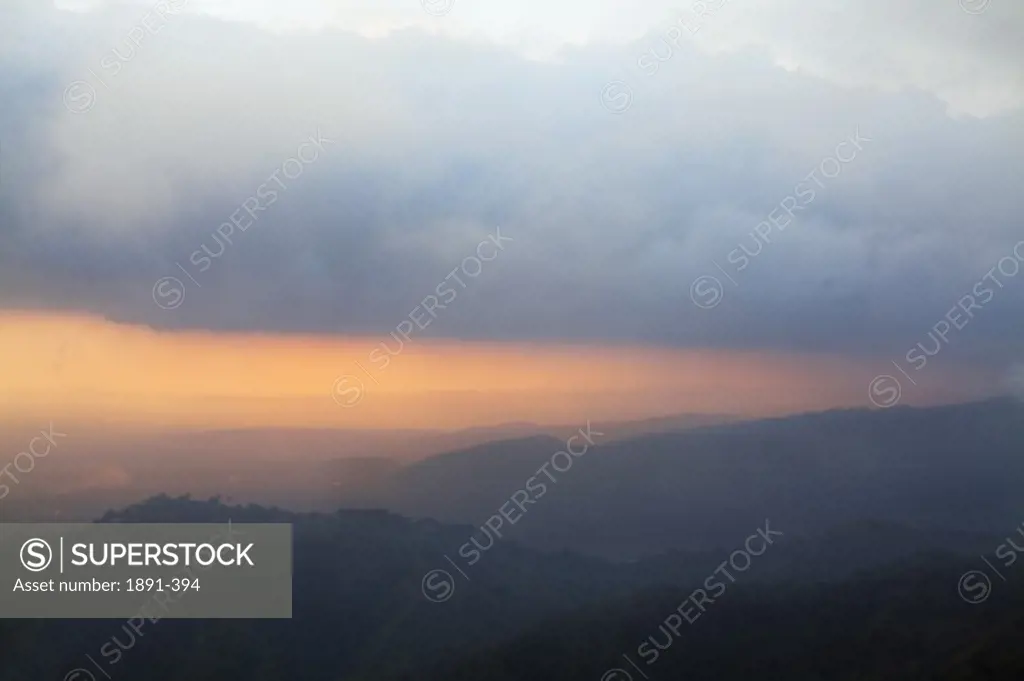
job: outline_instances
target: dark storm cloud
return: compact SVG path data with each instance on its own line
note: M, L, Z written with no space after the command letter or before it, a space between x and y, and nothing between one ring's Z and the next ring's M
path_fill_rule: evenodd
M121 46L137 12L117 13L119 31L97 29L104 15L70 14L23 5L4 28L0 86L14 104L1 110L3 181L0 191L0 306L85 310L158 327L387 334L498 227L513 240L424 334L465 338L606 340L903 355L1023 239L1019 191L1024 145L1018 100L1020 54L1005 33L1020 13L946 14L928 46L942 70L942 43L963 20L963 41L946 45L950 54L973 50L984 88L936 80L885 40L900 40L894 28L876 38L893 69L872 82L873 66L845 82L844 55L797 33L788 46L807 63L801 71L775 66L787 38L750 37L744 49L715 53L682 41L656 75L646 76L634 62L660 33L622 47L594 44L565 51L559 61L527 60L506 46L405 30L374 40L343 32L277 34L185 12L141 43L115 76L99 64L111 46ZM1011 277L952 343L954 351L999 361L1013 359L1023 339L1024 277ZM317 130L331 142L259 212L255 223L223 245L213 236ZM767 242L755 230L845 141L859 134L869 140L835 177L820 179L815 198ZM90 110L74 114L65 107L65 87L96 72L107 79ZM618 116L602 107L599 94L608 81L622 76L633 89L632 107ZM181 305L169 311L154 304L153 284L171 275L187 286ZM721 302L706 310L691 301L691 284L701 276L715 276L723 286ZM739 247L757 251L743 270L719 271ZM224 254L201 272L191 259L205 247ZM58 53L50 28L76 26ZM901 77L916 89L891 89Z

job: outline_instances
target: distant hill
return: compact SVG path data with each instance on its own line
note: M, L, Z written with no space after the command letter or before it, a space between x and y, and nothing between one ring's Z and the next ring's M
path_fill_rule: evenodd
M649 555L670 548L702 549L718 546L767 516L792 532L813 533L870 518L923 528L995 533L1014 526L1024 517L1024 456L1024 405L1014 400L993 401L931 408L895 408L887 411L847 410L713 426L598 444L557 479L509 532L521 542L548 549L566 548L619 558ZM338 497L337 503L386 507L406 515L482 525L564 445L551 437L533 437L487 444L430 458L394 472L361 494Z
M545 426L531 423L514 423L460 430L289 429L283 428L189 431L120 431L79 423L57 423L58 431L68 433L62 444L63 457L50 457L33 470L31 486L22 486L0 502L0 508L8 519L89 519L113 506L126 505L140 498L162 493L202 496L219 495L237 501L282 505L300 510L331 510L341 505L381 505L377 493L388 475L404 466L448 452L511 438L554 437L563 439L583 424ZM734 416L682 414L643 420L594 423L609 442L643 433L666 432L738 420ZM38 423L22 427L0 426L0 448L16 452L38 431Z

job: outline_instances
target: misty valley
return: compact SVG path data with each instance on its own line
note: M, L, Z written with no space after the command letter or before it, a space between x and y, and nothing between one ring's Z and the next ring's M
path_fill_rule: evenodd
M1024 601L1024 573L1012 570L1024 538L1020 530L1024 406L1010 399L935 408L829 412L652 433L604 443L593 428L592 445L577 437L579 457L532 503L515 493L566 444L550 434L495 441L390 467L358 509L341 496L321 500L325 508L298 512L257 502L227 502L224 496L160 495L97 515L99 523L292 523L294 528L293 618L275 621L165 620L156 604L131 620L4 621L2 679L63 678L89 654L109 674L160 679L208 678L401 679L599 679L685 676L689 678L747 678L755 667L763 678L879 679L1011 679L1023 669L1019 637ZM990 673L993 655L1007 672ZM330 462L309 461L317 471Z

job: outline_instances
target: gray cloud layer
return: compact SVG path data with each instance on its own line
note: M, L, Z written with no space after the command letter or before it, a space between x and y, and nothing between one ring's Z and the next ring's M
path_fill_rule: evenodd
M950 1L775 3L731 3L704 19L700 33L673 39L671 11L651 3L649 33L638 38L590 15L593 40L574 40L567 2L540 60L518 33L494 31L502 22L486 15L459 24L459 4L448 17L429 17L413 2L389 8L381 35L367 37L382 19L360 15L360 31L344 29L344 3L315 30L267 31L258 19L195 0L181 12L146 20L160 30L130 42L147 8L134 4L75 14L17 0L0 21L0 142L0 306L85 310L160 327L388 333L497 227L513 241L423 335L475 338L583 339L904 355L1023 239L1019 185L1024 163L1024 5L994 1L977 15ZM1000 277L990 301L951 336L953 351L1004 363L1020 357L1024 277ZM221 248L211 236L317 130L333 141L278 197L203 273L189 261L196 250ZM816 194L784 229L756 237L758 224L809 181ZM153 283L168 275L184 280L187 298L174 310L154 304ZM700 276L716 276L725 297L711 310L691 301L691 284ZM869 140L834 178L824 161L857 132ZM600 93L611 80L623 80L633 93L629 110L613 115ZM666 57L652 76L636 64L643 54ZM757 255L738 271L740 244ZM96 103L85 113L69 112L83 103L93 90ZM599 3L607 18L623 9Z

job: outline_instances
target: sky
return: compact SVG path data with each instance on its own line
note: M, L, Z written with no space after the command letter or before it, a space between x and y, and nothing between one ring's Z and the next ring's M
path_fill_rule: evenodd
M1019 186L1024 168L1024 5L1014 0L708 0L704 3L456 0L168 0L137 2L3 0L0 24L0 351L12 366L0 380L0 418L87 418L176 425L463 426L521 420L639 417L683 412L765 414L834 406L876 407L963 399L1021 389L1024 237Z

